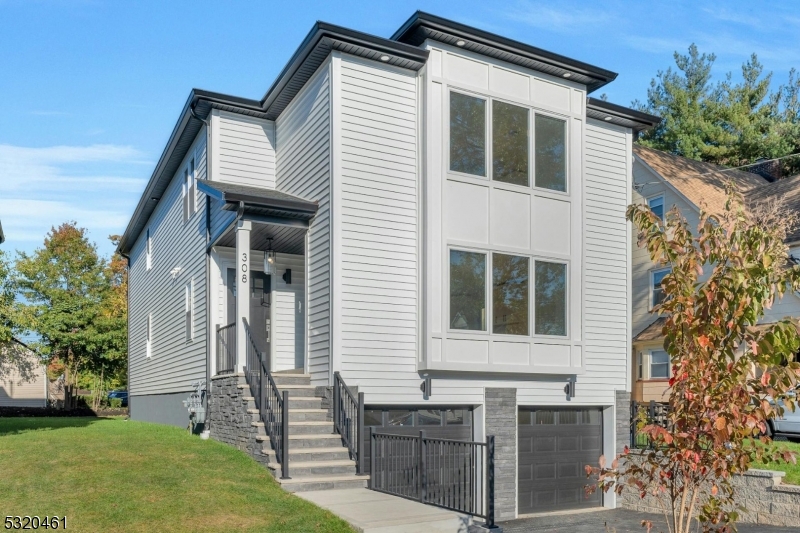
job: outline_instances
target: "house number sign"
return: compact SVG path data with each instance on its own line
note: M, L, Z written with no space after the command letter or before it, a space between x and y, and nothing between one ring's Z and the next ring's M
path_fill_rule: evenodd
M242 253L241 261L241 265L240 267L242 274L242 283L247 283L248 280L247 275L248 268L247 259L247 253Z

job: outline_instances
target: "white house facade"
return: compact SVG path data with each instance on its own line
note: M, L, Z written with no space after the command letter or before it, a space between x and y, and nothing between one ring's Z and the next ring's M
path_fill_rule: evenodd
M129 259L129 403L133 419L186 425L185 399L194 381L207 380L210 414L236 392L225 376L245 375L251 391L254 364L261 360L274 388L289 390L287 455L279 443L263 453L279 460L305 446L322 451L331 388L342 382L363 397L363 425L381 431L481 442L491 435L496 439L495 503L499 520L527 513L615 505L614 495L584 497L584 465L619 450L626 441L631 345L631 229L623 216L631 198L633 135L658 119L587 96L616 77L615 73L418 11L389 40L318 22L261 101L193 90L119 247ZM344 470L316 482L319 488L346 481ZM211 435L224 424L209 417ZM256 392L242 401L263 405ZM287 486L302 478L299 465Z

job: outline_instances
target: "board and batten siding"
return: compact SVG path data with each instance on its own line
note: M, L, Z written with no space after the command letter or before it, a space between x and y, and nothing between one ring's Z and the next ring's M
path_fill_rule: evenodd
M306 267L308 296L307 323L308 354L307 371L312 375L312 383L320 385L328 384L330 380L330 301L331 283L330 178L331 174L330 89L330 61L326 61L276 120L276 186L277 190L319 203L318 211L309 228L306 242L308 263Z
M219 110L213 110L211 117L213 156L212 161L212 180L242 185L275 189L276 160L275 145L275 122Z
M206 179L206 133L204 128L199 132L193 145L159 201L145 228L138 237L131 250L129 267L129 391L132 398L136 396L191 391L191 382L206 379L206 325L205 254L206 236L205 195L197 192L197 209L187 223L183 222L183 170L194 157L197 178ZM191 280L194 287L193 340L187 342L185 336L185 286ZM148 314L152 315L152 341L151 358L146 355L146 331ZM149 228L152 244L152 269L147 269L146 250L146 236ZM180 269L173 279L172 269Z
M417 195L417 85L415 73L344 55L333 59L338 107L336 128L339 136L336 188L338 215L334 256L338 273L334 300L338 306L335 349L340 355L340 370L354 383L366 379L390 383L400 370L409 375L416 371L418 286Z

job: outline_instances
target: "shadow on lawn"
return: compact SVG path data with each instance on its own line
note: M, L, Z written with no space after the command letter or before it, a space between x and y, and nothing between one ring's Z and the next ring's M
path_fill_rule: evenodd
M24 433L34 431L55 430L69 428L80 428L87 427L99 421L108 420L107 418L97 417L79 417L59 418L37 417L0 417L0 437Z

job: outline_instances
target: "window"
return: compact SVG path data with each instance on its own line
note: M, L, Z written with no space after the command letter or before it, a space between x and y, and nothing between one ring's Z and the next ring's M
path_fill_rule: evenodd
M486 254L454 250L450 250L450 325L451 329L486 331Z
M148 314L146 318L146 357L148 358L152 357L152 314Z
M654 350L650 352L650 379L665 379L669 378L670 364L668 353L663 350Z
M484 99L453 92L450 95L450 170L481 176L486 176L486 103Z
M185 285L185 332L186 342L190 342L193 338L193 281L191 281Z
M535 327L535 335L548 335L565 336L567 332L567 320L566 316L567 304L566 276L567 270L566 264L541 261L535 261L534 297L535 305L534 309Z
M665 295L661 284L663 280L671 271L671 269L667 268L665 269L656 270L651 272L651 309L662 302L663 302Z
M529 307L529 258L495 253L492 260L493 280L493 322L492 333L499 334L528 335L529 329L528 311Z
M529 114L528 109L496 100L492 104L492 176L494 180L525 186L529 185L528 173L529 167Z
M663 221L664 219L664 199L663 195L662 195L647 199L650 210Z
M192 159L188 167L184 171L183 202L184 218L184 222L188 221L191 216L196 212L196 196L194 159Z
M146 231L146 269L148 270L152 268L152 243L151 236L149 228Z
M536 187L565 192L567 188L566 169L566 121L538 114L535 117L534 133L535 147L535 183Z
M638 369L637 376L638 374L638 379L644 379L644 368L643 362L644 356L642 352L639 352L638 354L637 363Z

